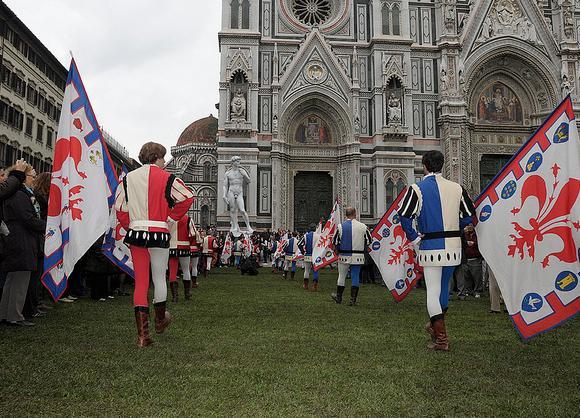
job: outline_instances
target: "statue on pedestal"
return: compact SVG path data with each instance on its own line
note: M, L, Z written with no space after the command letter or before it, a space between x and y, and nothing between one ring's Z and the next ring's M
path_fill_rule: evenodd
M243 93L241 89L238 88L232 100L231 105L231 120L236 121L246 121L246 100Z
M395 96L395 92L392 92L388 100L388 108L389 124L400 124L402 120L401 103L399 98Z
M230 230L235 237L239 237L242 233L239 227L238 220L238 212L241 212L246 224L247 229L247 233L251 235L253 231L250 225L249 217L245 209L243 197L243 189L244 183L250 183L250 177L247 171L242 167L240 167L241 157L234 155L231 159L231 167L226 171L223 186L223 198L226 205L226 210L229 211L230 217L231 228Z

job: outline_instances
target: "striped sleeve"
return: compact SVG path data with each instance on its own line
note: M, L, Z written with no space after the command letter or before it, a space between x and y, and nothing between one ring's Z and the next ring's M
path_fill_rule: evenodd
M333 244L337 249L340 245L342 230L342 225L338 225L337 230L333 238Z
M365 248L366 248L370 245L372 241L372 237L369 229L367 228L365 232Z
M462 195L460 205L460 218L464 218L473 216L475 213L475 208L473 202L467 192L463 187L462 190Z
M417 192L413 186L410 186L401 202L399 207L397 211L400 216L408 218L412 218L415 214L416 215L419 209L419 197Z
M178 220L182 218L187 212L191 206L193 202L194 196L193 192L185 185L181 179L177 178L173 178L170 190L170 195L173 206L169 217L173 220Z

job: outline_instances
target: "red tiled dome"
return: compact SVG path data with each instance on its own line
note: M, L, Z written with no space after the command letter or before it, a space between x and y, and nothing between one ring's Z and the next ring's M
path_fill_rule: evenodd
M217 119L211 115L208 117L200 119L190 124L181 134L177 142L177 146L193 143L216 143L216 136L218 129L218 119Z

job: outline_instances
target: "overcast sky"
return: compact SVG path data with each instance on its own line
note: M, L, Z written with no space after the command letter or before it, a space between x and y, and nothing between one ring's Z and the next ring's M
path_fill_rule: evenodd
M169 148L176 143L181 132L193 121L217 112L219 72L218 33L221 23L221 0L3 0L68 70L70 63L69 49L73 53L98 121L116 139L128 149L132 157L136 158L141 145L148 140L157 140Z

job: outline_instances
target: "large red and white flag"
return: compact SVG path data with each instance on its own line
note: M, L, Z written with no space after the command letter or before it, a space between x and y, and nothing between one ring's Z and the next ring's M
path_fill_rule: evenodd
M333 241L339 225L341 221L339 201L336 200L329 218L323 228L316 246L314 247L312 256L313 262L313 269L316 271L337 261L338 261L338 255L334 248Z
M496 277L507 308L516 328L524 340L549 330L578 313L580 306L580 288L578 278L580 271L579 252L580 236L580 204L578 199L580 188L580 148L578 132L571 101L568 96L545 121L486 188L476 201L478 242L480 250Z
M41 280L54 299L58 300L67 287L67 281L77 262L95 242L100 237L106 232L109 226L109 210L114 200L114 191L118 181L104 140L74 60L72 60L67 80L56 142L54 148L53 169L50 190L45 246L44 273Z
M117 218L116 210L112 207L110 211L109 222L109 229L105 236L102 248L102 253L115 265L134 278L134 270L131 253L129 248L124 242L127 232L121 225ZM116 187L123 187L122 183L128 171L125 165L122 165L121 174L119 178L119 183Z
M284 233L283 237L280 238L278 242L276 250L274 254L274 260L276 260L281 257L283 256L285 250L285 246L288 241L287 235L288 234Z
M400 202L408 189L404 189L387 210L379 222L375 227L371 233L372 241L369 247L369 254L377 266L380 272L384 282L389 291L397 302L402 301L408 294L415 285L417 278L415 260L415 255L412 243L407 238L400 223L399 216L397 212Z
M220 260L222 264L228 265L230 259L232 255L232 242L231 235L232 234L228 233L225 241Z

